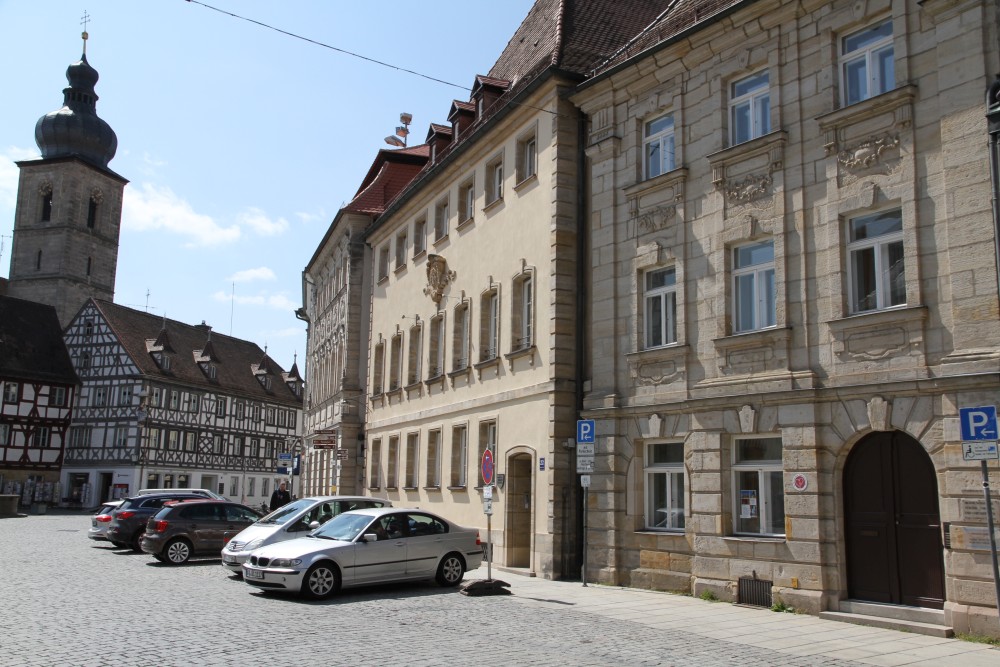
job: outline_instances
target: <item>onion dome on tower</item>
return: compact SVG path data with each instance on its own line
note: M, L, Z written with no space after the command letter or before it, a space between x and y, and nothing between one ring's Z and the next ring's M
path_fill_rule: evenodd
M76 156L105 169L117 151L117 136L106 122L97 116L96 109L97 96L95 86L99 77L98 72L87 62L84 40L84 53L79 61L70 65L65 73L70 86L64 89L64 107L43 116L36 122L35 139L43 158Z

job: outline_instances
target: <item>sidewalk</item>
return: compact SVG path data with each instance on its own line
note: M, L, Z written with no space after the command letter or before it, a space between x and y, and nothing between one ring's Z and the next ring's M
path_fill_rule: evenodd
M737 606L726 602L710 602L691 597L666 593L589 584L585 588L581 583L552 581L494 570L494 578L510 583L511 597L526 605L544 608L572 606L575 611L606 618L628 621L659 630L674 630L741 645L767 649L779 655L850 660L860 664L886 666L913 665L925 666L1000 667L1000 648L956 639L939 638L823 620L811 615L783 613ZM486 565L465 575L467 581L486 578Z

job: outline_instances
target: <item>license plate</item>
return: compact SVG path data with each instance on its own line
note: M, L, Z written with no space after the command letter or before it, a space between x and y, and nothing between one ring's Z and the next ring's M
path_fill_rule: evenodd
M244 568L244 577L250 579L263 579L264 575L263 571Z

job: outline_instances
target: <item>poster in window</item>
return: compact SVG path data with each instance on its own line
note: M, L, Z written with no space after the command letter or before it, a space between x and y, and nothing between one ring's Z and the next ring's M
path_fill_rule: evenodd
M757 494L756 490L741 490L741 499L740 518L747 519L756 518L758 514L758 509Z

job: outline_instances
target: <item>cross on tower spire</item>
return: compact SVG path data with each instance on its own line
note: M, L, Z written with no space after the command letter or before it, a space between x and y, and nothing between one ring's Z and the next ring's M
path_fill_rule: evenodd
M83 45L83 49L84 55L86 52L86 43L89 36L87 30L87 25L90 19L89 15L85 10L83 15L81 19L81 25L85 26L82 33Z

